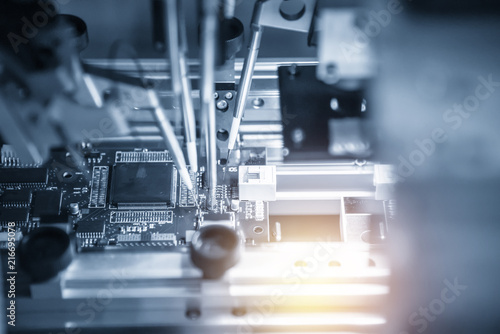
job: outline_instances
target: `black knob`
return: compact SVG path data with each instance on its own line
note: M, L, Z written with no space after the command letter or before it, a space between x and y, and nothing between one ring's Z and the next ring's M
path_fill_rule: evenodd
M60 229L55 227L42 227L34 230L22 239L19 248L19 258L21 267L31 278L35 282L40 282L48 280L56 276L60 272L68 267L72 260L74 255L74 242L67 233Z
M289 21L294 21L300 19L305 13L306 7L305 3L301 0L284 0L281 4L279 10L280 8L280 13L284 19L288 20Z
M241 255L243 245L240 236L231 228L221 225L211 225L202 228L194 234L191 243L191 261L199 268L203 271L204 278L213 279L220 278L226 271L237 263Z

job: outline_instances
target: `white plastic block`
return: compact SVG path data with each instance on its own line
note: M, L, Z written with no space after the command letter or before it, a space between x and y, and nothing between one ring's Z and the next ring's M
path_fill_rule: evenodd
M276 201L276 167L274 166L245 165L239 167L239 200L264 201Z

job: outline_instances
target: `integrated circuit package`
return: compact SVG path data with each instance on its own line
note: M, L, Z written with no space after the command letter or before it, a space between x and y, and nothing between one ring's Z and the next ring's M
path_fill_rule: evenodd
M136 207L145 208L149 207L156 208L166 207L170 208L175 206L176 188L177 173L172 163L120 163L113 166L111 189L111 200L112 204L119 208L127 208Z

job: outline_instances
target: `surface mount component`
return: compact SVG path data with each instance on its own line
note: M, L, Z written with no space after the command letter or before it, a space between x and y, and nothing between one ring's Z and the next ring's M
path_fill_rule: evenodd
M33 217L39 218L45 222L54 221L59 221L65 218L61 214L61 210L62 194L60 190L39 190L34 193L34 202L33 209L32 213Z
M99 238L103 236L105 229L105 219L92 219L88 218L90 219L83 220L79 222L76 227L76 234L78 238L86 239Z
M107 190L108 186L109 170L109 166L93 166L92 182L92 186L90 195L89 208L104 208L106 205Z
M19 223L28 221L29 213L29 209L27 208L1 208L0 211L0 223L4 224L10 222L17 222Z
M22 189L20 190L8 190L4 192L4 193L0 195L0 204L5 207L15 206L15 207L28 205L31 201L32 195L30 189Z
M171 162L172 158L167 150L163 151L145 151L135 152L117 151L115 154L115 163L139 163L143 162L146 163L150 163Z
M161 210L162 211L137 211L134 210L130 211L112 211L110 215L110 223L148 223L156 223L161 224L168 223L172 223L173 219L173 212Z
M0 184L6 184L4 185L15 184L21 184L24 186L28 185L46 184L48 176L48 170L45 168L7 168L1 170L0 177Z
M132 206L151 207L171 207L175 205L176 183L176 171L172 163L120 163L113 167L111 198L112 203L120 208L122 206L128 207Z

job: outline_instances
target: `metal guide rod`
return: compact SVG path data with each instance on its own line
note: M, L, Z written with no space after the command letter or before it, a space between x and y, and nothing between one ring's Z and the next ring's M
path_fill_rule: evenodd
M193 102L191 98L191 83L188 76L186 56L187 44L187 36L179 0L167 0L167 27L168 45L172 76L172 84L177 103L180 103L181 109L183 113L188 159L192 170L197 173L198 167L196 140L196 126Z
M202 70L201 68L201 111L206 119L206 123L207 166L207 175L209 191L209 195L208 204L210 209L214 208L216 204L217 166L216 127L216 113L214 100L215 88L215 64L216 66L215 54L217 46L218 22L218 0L205 0L200 2L202 9L201 40Z

